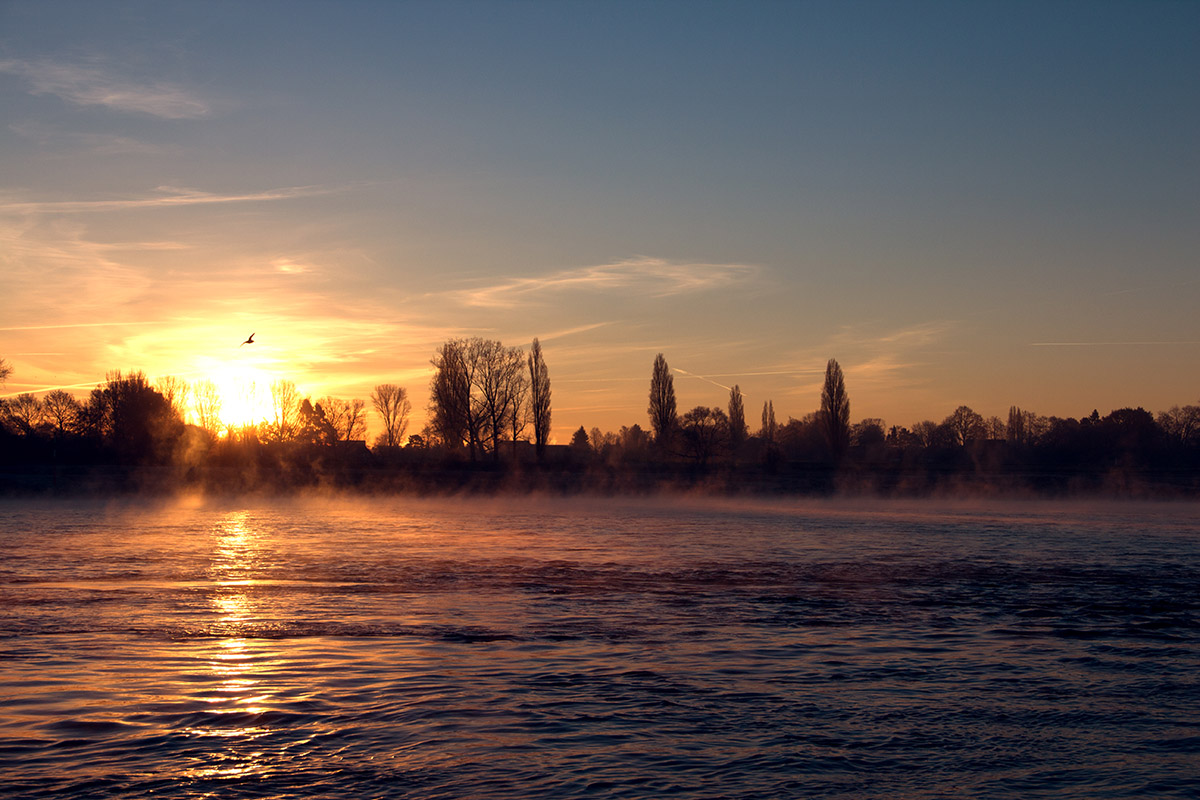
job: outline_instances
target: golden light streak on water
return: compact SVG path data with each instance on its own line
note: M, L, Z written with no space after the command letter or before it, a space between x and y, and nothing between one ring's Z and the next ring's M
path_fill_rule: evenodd
M247 743L268 737L276 731L270 725L260 724L261 717L274 709L275 696L263 679L273 660L261 642L248 639L242 635L259 615L250 590L257 582L251 577L260 563L261 542L244 510L227 514L212 528L213 540L209 577L213 592L209 601L213 614L212 630L234 634L209 643L205 655L207 669L216 681L203 700L209 705L206 713L216 717L202 727L191 727L186 731L191 735L224 742L224 747L214 760L185 770L182 777L193 780L235 780L265 774L270 768L263 749L245 747ZM224 724L223 718L240 721L245 724Z

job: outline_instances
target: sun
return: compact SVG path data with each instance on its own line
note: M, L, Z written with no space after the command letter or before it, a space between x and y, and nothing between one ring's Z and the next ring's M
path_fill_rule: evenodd
M243 365L228 365L213 371L209 378L215 386L219 402L218 417L223 428L240 428L259 425L272 419L274 413L271 392L272 375L256 368Z

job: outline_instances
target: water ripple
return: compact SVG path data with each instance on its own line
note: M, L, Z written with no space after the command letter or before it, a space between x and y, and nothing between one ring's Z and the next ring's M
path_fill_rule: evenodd
M686 798L797 797L1193 797L1200 780L1200 726L1189 711L1200 704L1200 528L1191 506L937 508L913 506L724 507L541 501L539 505L345 501L318 505L105 507L7 503L0 510L0 795L9 798L89 797Z

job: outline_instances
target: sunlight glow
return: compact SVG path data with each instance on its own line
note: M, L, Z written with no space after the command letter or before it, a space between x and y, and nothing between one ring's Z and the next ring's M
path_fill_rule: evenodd
M271 383L274 379L269 374L253 367L242 365L231 365L216 371L210 378L217 386L220 398L219 418L225 428L239 428L262 424L272 417Z

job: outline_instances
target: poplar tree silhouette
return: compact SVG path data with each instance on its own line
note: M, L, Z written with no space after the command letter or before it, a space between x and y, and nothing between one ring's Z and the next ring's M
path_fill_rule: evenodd
M747 437L747 427L745 419L744 399L739 386L735 384L730 391L728 410L728 418L730 445L735 455Z
M528 358L529 376L529 392L530 414L534 430L536 454L539 461L544 460L545 448L549 438L551 423L551 392L548 370L543 357L539 340L534 337Z
M836 359L830 359L827 364L824 384L821 397L820 423L834 461L840 460L845 453L849 440L849 430L850 408L842 371Z
M648 412L655 439L661 450L669 449L676 425L676 414L677 408L672 375L663 354L659 353L655 359L650 387Z

